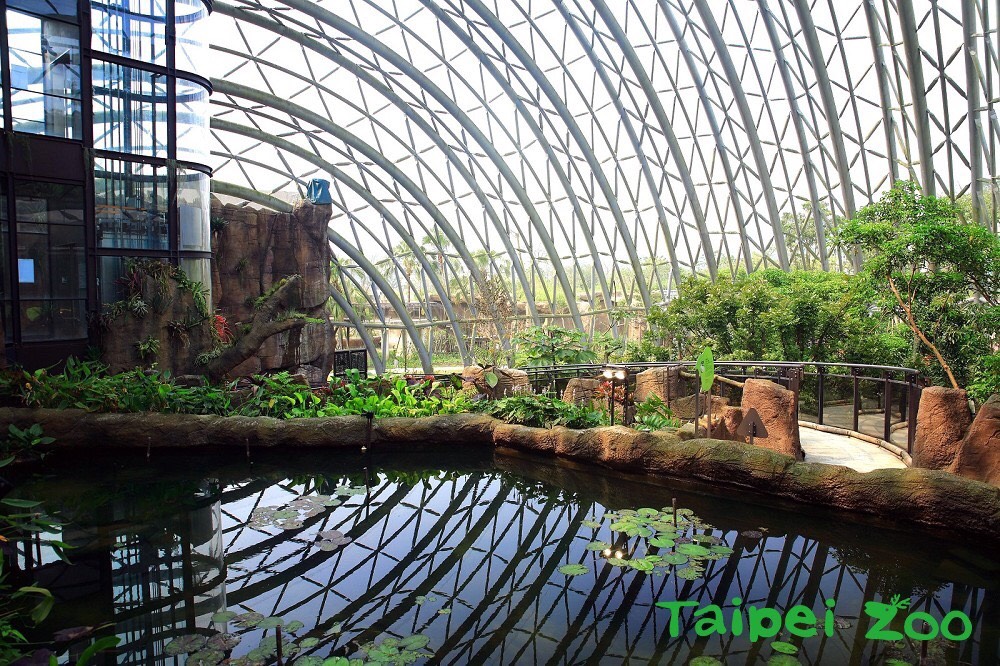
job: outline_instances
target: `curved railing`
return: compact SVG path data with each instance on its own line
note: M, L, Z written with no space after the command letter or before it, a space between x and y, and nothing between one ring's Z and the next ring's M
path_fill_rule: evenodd
M716 382L714 392L731 399L732 404L739 404L742 382L750 378L770 379L795 392L799 421L821 429L855 435L861 439L880 444L886 443L905 452L907 459L912 452L920 394L927 382L918 370L906 367L839 363L761 361L715 361ZM535 391L552 390L561 395L571 378L599 378L606 365L598 364L524 367ZM696 393L697 385L693 361L615 364L614 368L626 369L627 394L634 390L637 374L652 368L677 368L677 394L666 396L669 402Z

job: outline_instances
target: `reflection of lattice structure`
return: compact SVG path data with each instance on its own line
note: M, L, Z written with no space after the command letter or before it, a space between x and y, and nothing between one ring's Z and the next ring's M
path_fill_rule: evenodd
M288 480L272 486L264 479L230 486L223 491L213 544L225 546L226 582L204 580L214 587L186 587L184 570L195 568L198 557L183 543L153 557L148 553L129 564L129 547L116 556L116 617L119 633L127 634L129 653L120 663L146 663L151 637L171 637L206 627L208 615L224 606L302 621L310 635L323 639L311 654L343 653L350 641L364 642L389 635L427 634L440 663L583 663L602 654L608 662L683 663L689 653L723 654L754 661L768 642L750 645L745 636L698 639L689 620L678 638L668 636L666 611L653 607L655 601L680 599L725 605L737 595L750 605L787 609L799 603L820 610L825 599L836 598L840 614L858 613L864 601L914 588L904 573L912 568L867 561L867 550L836 549L812 538L765 536L759 540L730 531L717 532L736 552L731 558L709 563L704 580L684 581L672 575L661 578L613 568L585 548L595 532L581 523L605 508L567 493L533 492L506 476L473 472L451 480L432 479L412 485L381 482L366 495L350 497L340 506L305 520L301 528L286 530L250 525L250 515L259 507L284 505L301 494L332 491L332 484ZM956 607L971 615L977 633L960 647L968 663L993 663L1000 647L984 628L996 625L995 590L952 584L917 594L913 605L938 617ZM869 625L852 619L852 627L830 638L804 641L802 663L861 663L880 656L886 645L860 640ZM319 532L337 529L353 538L353 543L330 553L319 549ZM556 570L563 564L583 561L595 574L568 579ZM339 623L343 633L326 633Z
M336 212L330 233L341 269L336 297L346 319L388 333L403 328L427 368L430 329L464 354L475 309L476 281L483 275L503 275L525 321L539 323L556 314L581 329L603 328L610 306L645 308L668 297L682 275L692 271L712 275L767 266L850 267L853 261L830 244L830 231L902 177L918 180L928 192L970 198L973 216L996 227L997 138L997 13L981 0L887 2L864 0L628 0L619 3L425 0L339 2L295 0L236 0L214 3L214 119L216 191L280 208L286 191L303 191L309 177L332 178Z

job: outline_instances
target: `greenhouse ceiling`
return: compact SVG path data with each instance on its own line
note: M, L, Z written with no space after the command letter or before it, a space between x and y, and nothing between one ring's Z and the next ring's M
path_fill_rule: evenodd
M338 267L336 299L346 319L386 333L402 319L430 330L445 324L458 338L459 322L482 316L481 293L491 279L507 292L525 322L559 321L591 331L595 314L614 307L641 310L668 299L678 280L691 273L715 276L766 267L850 270L855 259L832 244L831 230L901 179L916 180L927 192L962 199L969 214L996 229L998 58L997 5L984 0L330 0L216 0L211 24L215 193L282 210L315 178L330 179L334 211L329 233ZM430 338L412 340L422 357L435 344Z

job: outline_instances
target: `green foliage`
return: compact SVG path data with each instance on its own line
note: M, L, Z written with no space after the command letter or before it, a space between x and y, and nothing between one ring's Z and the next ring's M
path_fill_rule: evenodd
M8 424L8 438L0 440L0 459L7 459L12 456L16 458L26 454L36 452L38 447L43 447L54 442L55 438L44 436L41 424L36 423L22 430L13 424Z
M558 425L576 429L592 428L607 424L607 417L603 412L584 405L573 405L548 395L525 394L506 397L498 400L479 403L479 410L495 418L511 423L535 427L552 427Z
M527 329L518 334L513 341L519 351L520 361L529 366L544 366L568 364L582 364L598 362L599 357L591 348L585 333L556 326L542 327L535 326Z
M707 346L711 346L716 360L769 360L901 364L906 360L909 344L906 332L896 333L889 317L872 309L867 295L850 275L817 271L784 271L769 269L733 278L722 276L714 284L709 278L689 277L680 284L677 296L666 307L654 307L647 318L651 328L641 343L630 346L626 356L631 360L669 360L673 358L695 358Z
M329 389L315 390L303 385L286 372L217 385L183 386L176 384L170 374L151 370L135 370L110 376L105 366L95 363L82 363L70 358L61 374L44 371L8 373L0 377L0 395L17 398L27 407L76 408L92 412L147 412L255 416L268 416L278 418L308 418L371 413L377 418L392 416L416 417L469 411L471 404L466 394L449 385L427 380L411 385L404 379L388 380L363 378L354 370L346 382L335 381Z
M136 342L135 345L139 358L143 360L150 358L154 358L158 355L160 347L160 343L158 339L151 335L142 340Z
M929 373L938 381L946 380L956 386L969 384L984 357L997 353L997 337L1000 332L1000 239L986 227L961 221L957 207L950 200L921 194L918 186L910 182L899 182L880 200L862 209L854 219L843 224L837 236L839 245L860 250L865 254L865 265L858 282L876 310L906 323L916 340L916 357L910 362Z
M970 397L978 403L984 403L990 396L1000 394L1000 353L981 357L975 366L974 375L975 379L967 388Z
M633 427L637 430L648 432L668 428L678 428L682 425L680 420L674 417L673 412L663 400L654 394L644 401L636 405L635 420Z

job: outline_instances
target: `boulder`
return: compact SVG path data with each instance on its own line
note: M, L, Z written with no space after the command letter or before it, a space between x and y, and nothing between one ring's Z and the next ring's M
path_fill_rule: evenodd
M804 457L800 442L795 397L795 393L770 380L758 379L748 379L744 386L741 406L742 418L753 408L757 411L768 433L767 437L756 437L754 443L759 446L803 461Z
M480 394L498 398L521 393L532 393L532 388L526 372L521 370L505 368L493 368L492 370L497 376L499 381L496 387L491 389L486 381L486 370L478 366L467 366L462 373L463 389L474 389Z
M978 411L965 437L960 444L953 463L948 467L948 471L969 478L1000 486L1000 395L993 395Z
M606 399L599 396L599 390L601 383L599 379L581 378L570 379L562 396L562 400L567 403L578 405L585 405L589 407L602 407Z
M674 415L678 418L688 420L696 419L696 409L697 405L696 398L700 396L691 395L673 399L669 405ZM711 399L712 414L721 413L723 409L729 405L729 399L719 396L713 395ZM708 400L701 394L701 404L697 416L704 415L707 410Z
M635 376L636 382L634 393L634 401L639 404L654 395L666 402L669 398L671 402L680 395L679 380L679 365L670 367L654 367L641 372Z
M924 388L920 398L915 437L911 454L913 466L931 469L945 469L954 462L960 444L969 428L972 418L966 390L934 386Z

